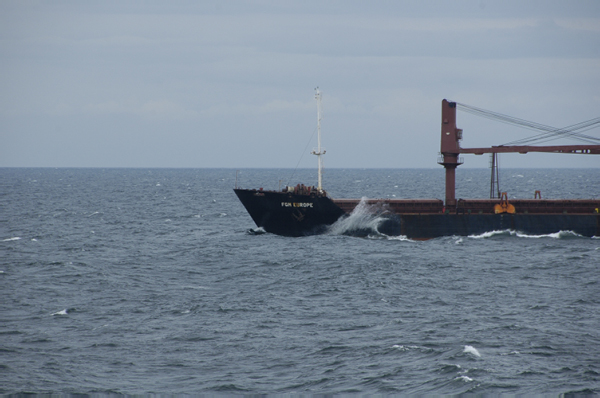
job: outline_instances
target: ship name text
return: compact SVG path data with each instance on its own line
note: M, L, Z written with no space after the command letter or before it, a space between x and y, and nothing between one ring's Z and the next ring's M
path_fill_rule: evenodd
M311 208L313 207L313 203L305 202L281 202L281 206L284 207L295 207L306 208L310 207Z

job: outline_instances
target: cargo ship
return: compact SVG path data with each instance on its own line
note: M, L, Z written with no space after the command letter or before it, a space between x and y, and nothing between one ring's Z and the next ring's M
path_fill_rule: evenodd
M534 199L508 199L507 193L498 190L497 154L539 152L594 155L600 154L600 145L566 145L552 146L506 145L483 148L461 148L462 130L457 128L456 117L457 103L444 99L442 103L440 164L445 168L445 199L335 199L330 197L322 186L322 157L326 152L321 146L321 93L317 88L315 97L317 101L317 125L318 147L311 152L318 157L318 186L307 186L300 184L279 190L249 189L238 188L236 181L235 193L257 226L270 233L294 237L326 233L334 223L350 216L359 206L378 216L377 233L390 236L404 236L409 239L424 240L446 236L460 236L479 235L487 232L508 230L530 235L544 235L567 231L586 237L600 236L600 199L578 200L553 200L543 199L537 190ZM456 199L455 194L455 169L464 162L460 154L480 154L491 153L492 169L490 187L490 199ZM575 135L577 129L587 128L600 122L599 118L567 129L556 129L538 124L546 134L563 135ZM473 112L490 112L463 105ZM516 119L517 124L523 124L524 120Z

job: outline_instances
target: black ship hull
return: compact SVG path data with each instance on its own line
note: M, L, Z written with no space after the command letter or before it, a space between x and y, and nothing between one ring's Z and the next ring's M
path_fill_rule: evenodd
M446 236L460 236L479 235L490 232L510 230L529 235L545 235L568 231L585 237L600 236L600 215L596 210L600 205L600 201L571 202L559 201L515 201L517 208L523 212L495 214L490 213L497 201L460 201L463 211L450 213L443 206L442 200L372 200L366 202L367 208L377 215L380 221L375 231L352 231L352 234L363 235L370 232L375 232L391 236L405 236L410 239L422 240ZM256 224L267 232L285 236L303 236L323 233L338 220L348 217L361 201L355 200L333 200L326 196L309 195L286 192L239 189L234 189L236 194ZM580 214L568 214L565 210L569 206ZM488 209L487 215L480 209ZM579 203L579 207L572 206Z
M435 214L424 214L418 215L406 214L399 216L400 222L400 234L416 240L433 238L445 236L464 236L481 235L489 232L510 230L532 236L547 235L553 234L563 231L569 231L579 235L588 237L600 236L600 216L591 214L587 215L549 214Z
M293 237L318 234L326 231L327 227L346 214L342 209L335 205L329 197L306 194L296 194L292 192L283 192L240 189L234 189L236 194L258 227L263 228L266 232Z

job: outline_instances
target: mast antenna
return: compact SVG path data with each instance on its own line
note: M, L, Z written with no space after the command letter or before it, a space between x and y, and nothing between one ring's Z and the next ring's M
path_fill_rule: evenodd
M318 87L315 90L315 98L317 101L317 125L318 147L312 150L311 154L317 155L318 159L318 184L317 188L319 192L322 192L322 156L326 153L325 149L321 147L321 133L320 129L321 119L321 93Z

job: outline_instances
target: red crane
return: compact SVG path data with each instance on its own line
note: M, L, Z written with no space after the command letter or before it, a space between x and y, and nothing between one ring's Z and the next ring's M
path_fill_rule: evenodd
M456 115L457 103L448 101L445 98L442 102L441 145L441 151L442 159L438 163L444 166L446 172L445 179L446 188L445 197L445 203L446 207L456 206L455 187L455 170L463 162L459 155L462 154L470 154L481 155L485 153L521 153L536 152L559 153L584 154L600 154L600 145L566 145L544 146L518 145L508 145L494 146L487 148L461 148L459 142L462 138L462 129L456 128Z

